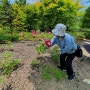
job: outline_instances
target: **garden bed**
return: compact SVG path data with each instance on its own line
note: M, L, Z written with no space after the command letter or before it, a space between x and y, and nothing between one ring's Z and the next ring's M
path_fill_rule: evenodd
M21 42L16 42L12 44L13 46L13 50L12 52L14 53L14 57L16 58L20 58L21 60L21 62L17 69L13 71L10 75L5 75L7 76L2 75L1 80L2 78L2 82L0 84L0 90L90 90L90 84L89 84L86 82L83 81L86 79L90 79L90 57L86 56L85 54L85 52L83 57L78 59L76 58L74 59L73 64L73 68L76 74L76 75L75 79L71 80L71 81L67 79L67 77L59 81L56 80L56 78L52 78L48 80L43 79L41 76L41 71L43 67L43 65L42 65L38 68L32 68L31 64L30 63L38 57L38 55L35 49L36 45L40 43L37 41L38 42L30 41L19 41ZM57 63L55 63L53 62L51 57L49 51L47 52L43 55L42 59L42 61L44 56L46 60L46 63L45 61L44 66L47 65L50 67L57 67ZM1 53L0 51L0 60L2 60L1 55L3 51L4 52L5 52L6 48L4 51L0 50L1 51L2 51ZM0 46L0 49L5 48L5 44L4 46ZM58 63L59 65L59 62Z

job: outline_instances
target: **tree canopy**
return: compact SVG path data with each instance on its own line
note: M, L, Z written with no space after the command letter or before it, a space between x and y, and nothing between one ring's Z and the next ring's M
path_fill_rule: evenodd
M38 30L36 29L45 30L50 30L58 23L63 23L67 25L68 27L72 26L77 22L78 18L81 18L82 17L82 13L79 10L84 7L80 4L80 0L72 1L74 0L41 0L40 2L36 2L33 4L26 4L26 0L16 0L15 3L11 4L11 5L8 3L9 4L6 9L1 6L5 5L3 6L8 5L4 2L5 3L0 3L0 7L2 8L3 14L0 12L0 16L2 16L3 17L1 21L1 23L7 19L4 18L9 17L14 26L14 27L16 30L20 30L29 31L33 29ZM3 1L9 1L7 0L0 0ZM7 15L6 12L9 12ZM14 18L13 16L14 14Z
M90 28L90 5L86 10L86 12L83 18L82 25L82 27L86 28Z
M14 16L13 9L9 1L7 0L2 0L0 4L0 23L4 26L9 26L11 31L11 35L12 33L12 26L13 24L12 23L14 19Z

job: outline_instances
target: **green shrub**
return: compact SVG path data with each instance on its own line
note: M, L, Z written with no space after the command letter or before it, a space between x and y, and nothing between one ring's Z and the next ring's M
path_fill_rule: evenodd
M59 60L60 56L60 50L58 46L55 46L50 52L51 56L53 61L57 62Z
M16 35L12 35L12 36L8 34L0 34L0 42L3 41L1 42L13 41L17 41L19 37Z
M87 39L90 39L90 29L89 29L84 33L86 34L84 34Z
M85 38L85 36L83 32L76 32L75 37L76 39L81 40Z
M14 70L16 69L18 64L19 64L20 60L16 59L13 59L9 60L3 60L0 62L0 66L2 70L2 74L5 75L9 74Z
M12 41L18 41L19 37L17 34L16 35L12 35L10 39L10 41L14 42Z
M36 50L38 54L42 54L46 52L47 48L44 43L40 43L40 45L36 46Z
M84 32L80 31L82 32L78 31L75 31L77 32L69 32L70 35L71 33L72 37L73 35L75 39L81 40L85 38Z
M14 70L15 70L20 62L20 60L18 59L13 58L12 55L13 55L12 52L6 52L2 54L2 60L0 62L0 66L2 73L2 74L6 75L9 74Z
M45 33L44 36L45 39L52 39L52 38L54 35L53 34Z
M70 26L69 30L73 32L78 31L79 31L80 27L78 24L73 24L75 25Z

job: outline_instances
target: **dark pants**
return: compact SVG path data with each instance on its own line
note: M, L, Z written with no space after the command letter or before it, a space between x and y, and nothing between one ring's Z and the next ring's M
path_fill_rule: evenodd
M72 62L75 57L75 54L74 53L70 54L69 54L63 53L65 54L61 54L60 57L60 64L62 69L66 69L67 73L67 75L72 75L73 73Z

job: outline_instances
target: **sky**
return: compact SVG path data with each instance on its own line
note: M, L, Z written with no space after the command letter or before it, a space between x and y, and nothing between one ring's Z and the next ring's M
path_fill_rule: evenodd
M90 6L90 3L86 3L89 1L87 0L81 0L81 4L85 5L86 7ZM34 3L34 1L41 1L39 0L26 0L27 3ZM10 0L11 3L15 2L13 1L15 0Z
M81 4L85 5L86 7L90 6L90 3L87 2L90 0L81 0Z

